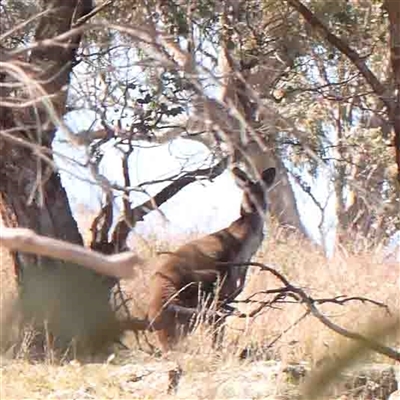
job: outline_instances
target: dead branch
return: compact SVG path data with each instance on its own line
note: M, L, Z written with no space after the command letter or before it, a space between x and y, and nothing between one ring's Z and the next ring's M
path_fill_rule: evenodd
M283 296L288 296L293 298L299 303L304 305L309 313L315 317L322 323L330 329L339 334L347 338L355 340L362 344L367 348L384 355L395 360L400 361L400 352L382 344L375 340L355 332L350 331L334 323L328 318L317 308L317 304L329 303L342 305L351 301L362 301L364 304L368 302L384 308L388 311L388 306L380 302L359 296L345 297L347 296L337 296L331 299L315 299L307 294L302 288L292 285L287 278L273 268L264 264L256 262L251 262L247 263L220 263L232 266L255 266L261 269L261 271L267 271L274 275L279 280L283 283L284 287L278 289L266 290L263 294L279 293L275 301L281 301ZM253 312L249 315L254 316L266 307L272 305L273 301L264 302L257 308L256 312ZM400 320L397 318L394 323L398 331L400 328ZM249 302L252 300L246 299L240 302Z
M210 168L200 169L192 172L188 172L184 174L163 189L152 198L138 206L129 210L126 210L124 217L117 224L114 230L112 242L121 244L126 242L127 237L133 226L139 221L143 221L144 217L150 212L159 207L187 185L194 182L199 179L204 178L213 179L220 175L227 167L227 159L225 158Z
M80 18L75 23L72 27L77 27L82 25L92 18L93 17L105 9L113 3L113 0L108 0L103 3L99 5L91 10L88 10L88 13Z
M350 331L334 323L319 311L316 304L322 304L329 303L342 305L352 301L359 301L376 305L389 311L388 306L380 302L359 296L355 296L347 297L342 295L331 298L327 298L315 299L307 294L302 288L292 285L285 276L271 267L261 263L256 262L240 263L230 263L224 262L219 264L228 265L232 267L239 266L255 266L272 274L283 283L284 287L257 292L257 294L277 294L272 300L266 301L259 301L253 300L256 294L253 294L246 299L242 300L228 300L218 305L218 310L208 310L184 307L176 304L170 304L166 307L178 315L192 318L198 316L205 316L207 320L212 320L216 318L224 320L230 316L235 316L241 318L255 317L263 310L267 307L270 307L277 303L281 303L288 297L293 299L297 303L305 305L306 311L304 315L300 318L298 322L311 314L327 327L337 333L348 338L355 340L367 348L384 355L395 360L400 361L400 352L382 344L375 340L355 332ZM134 319L130 322L129 320L124 322L125 329L137 331L142 330L152 329L151 322L146 319L139 320ZM260 305L254 310L249 313L242 313L230 305L231 302L238 303L253 303L257 302ZM397 329L399 329L399 321L395 319L394 323Z
M106 256L102 254L84 247L48 237L37 235L34 231L24 228L12 228L2 227L0 231L0 243L11 250L25 252L53 258L75 263L104 275L122 279L130 279L134 277L134 270L135 266L143 264L143 260L137 255L131 252L127 252Z
M108 254L109 255L115 253L115 246L112 245L112 243L108 243L108 235L112 225L113 221L113 199L110 193L106 193L106 203L101 209L97 216L93 219L90 230L92 234L92 239L90 245L91 249L99 251L104 254Z
M340 296L336 296L333 298L326 298L314 299L315 303L322 304L327 302L334 303L339 305L343 305L348 302L355 301L359 301L363 303L370 303L377 306L384 308L385 308L388 314L391 314L389 307L385 304L381 302L361 296L352 296L348 297L343 295L338 295Z

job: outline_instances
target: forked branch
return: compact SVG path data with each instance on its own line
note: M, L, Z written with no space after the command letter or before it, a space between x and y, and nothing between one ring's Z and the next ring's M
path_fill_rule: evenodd
M393 96L388 87L382 83L369 67L365 58L347 44L344 40L332 33L326 25L304 4L299 0L286 0L303 18L333 46L336 48L350 60L386 107L388 117L393 126L395 135L394 136L395 158L397 166L398 180L400 183L400 119L399 115L400 105L400 96L399 92L400 86L400 64L399 57L400 53L399 46L400 41L399 37L400 27L400 8L398 0L385 0L382 5L388 13L392 70L395 83L394 91L395 95Z
M106 256L89 249L63 241L38 235L31 230L23 228L11 228L3 227L0 231L0 243L11 250L35 254L62 260L78 264L102 274L114 277L128 279L134 277L134 267L144 261L135 254L129 252ZM307 312L311 314L326 326L341 335L359 342L368 348L395 360L400 361L400 352L382 344L373 339L348 330L334 323L319 311L317 305L325 303L342 304L352 301L369 302L388 310L387 306L377 301L362 297L356 296L349 297L339 296L332 298L315 299L308 295L302 288L292 285L286 277L272 267L256 262L250 262L245 265L258 267L263 271L267 271L273 274L284 286L280 288L263 291L258 294L276 294L273 301L264 301L260 303L259 307L251 312L251 316L255 316L266 307L282 301L286 297L292 298L299 303L305 305ZM124 329L135 330L145 330L151 328L147 319L133 319L124 322ZM222 304L220 310L222 312L207 314L221 318L233 315L240 317L249 316L239 312L228 304ZM173 311L186 315L201 315L202 311L178 307ZM246 303L255 302L254 295L242 301ZM232 267L243 266L243 263L222 263L228 264ZM397 318L394 322L397 331L400 327L400 322Z
M280 288L262 291L258 294L275 294L273 301L265 301L259 302L251 299L256 295L252 295L247 299L241 301L245 303L255 302L259 303L257 309L250 313L250 316L254 316L260 312L266 307L270 307L274 304L278 303L282 303L285 298L290 298L296 302L304 305L309 313L318 319L322 323L330 329L341 335L359 342L368 348L395 360L400 361L400 353L392 348L388 347L369 337L348 330L334 323L321 312L317 306L318 304L329 303L342 305L351 301L360 301L364 303L370 303L386 309L389 312L388 306L380 302L363 297L357 296L345 297L347 296L338 296L331 298L315 299L309 295L301 288L293 285L289 281L286 277L275 269L262 263L253 262L247 263L224 263L233 267L238 266L255 266L259 268L263 271L267 271L274 275L284 286ZM398 318L393 320L397 330L400 330L400 321Z
M226 158L209 168L199 169L192 172L187 172L175 180L150 199L138 206L126 211L124 217L117 223L112 236L113 237L112 242L120 245L126 242L128 234L138 221L143 221L143 218L150 212L156 209L170 199L183 188L196 181L202 179L213 179L220 175L227 167L227 159Z

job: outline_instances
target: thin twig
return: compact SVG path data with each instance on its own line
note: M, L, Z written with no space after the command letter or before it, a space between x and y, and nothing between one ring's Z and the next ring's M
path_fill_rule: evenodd
M333 322L320 312L316 305L318 301L307 294L302 288L292 285L287 278L273 268L258 262L238 263L231 263L220 263L223 264L233 266L254 266L258 267L263 271L267 271L272 274L286 286L278 290L284 292L288 295L292 295L297 301L297 302L306 306L308 312L310 313L326 326L337 333L348 338L361 342L364 346L388 357L395 360L400 361L400 352L382 344L373 339L355 332L350 331L338 325ZM348 297L338 296L331 299L320 299L320 302L325 303L343 304L346 302L354 300L358 301L367 302L386 308L388 310L387 306L380 302L357 296ZM395 320L395 324L399 330L400 328L400 320ZM260 312L263 307L259 307ZM268 302L264 304L271 304Z

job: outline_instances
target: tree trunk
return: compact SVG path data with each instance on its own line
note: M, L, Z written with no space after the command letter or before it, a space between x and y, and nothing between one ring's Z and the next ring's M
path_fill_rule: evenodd
M66 89L81 37L79 31L54 44L34 47L30 55L30 63L25 65L25 74L15 86L24 82L25 88L19 96L35 103L31 108L18 108L1 107L0 112L0 128L4 133L0 138L0 211L4 222L32 229L39 234L64 240L82 245L83 241L71 212L67 196L54 165L51 150L51 145L58 123L65 111ZM104 277L82 267L48 258L17 253L14 257L16 266L16 272L20 286L20 307L25 321L29 320L42 334L37 342L42 351L46 344L44 339L50 333L55 340L54 344L65 350L72 342L81 344L86 351L95 351L115 336L115 317L109 303L109 286ZM92 0L53 0L44 2L44 8L52 10L40 18L35 35L37 41L50 39L69 31L79 18L91 10ZM2 80L7 78L7 68L0 76ZM29 80L23 80L28 75Z
M390 122L392 123L394 131L394 138L395 156L397 167L397 179L400 186L400 36L400 5L398 1L394 0L385 0L384 5L388 13L390 37L390 44L391 62L394 81L394 91L395 95L391 107L388 107L388 111Z
M279 155L275 154L273 157L277 170L276 182L270 190L269 189L270 209L271 213L278 222L283 228L288 228L292 231L296 232L307 238L308 236L307 232L300 218L293 189L289 181L288 172Z

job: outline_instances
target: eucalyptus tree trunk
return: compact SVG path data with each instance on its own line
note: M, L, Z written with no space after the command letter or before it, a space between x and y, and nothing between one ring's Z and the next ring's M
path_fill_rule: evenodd
M296 201L293 189L289 180L288 172L280 156L276 153L273 157L277 170L276 182L273 187L269 190L270 210L272 214L281 227L285 228L289 232L295 232L306 238L309 236L301 220Z
M11 56L7 58L0 76L0 80L15 83L15 87L10 90L10 85L1 85L1 95L12 103L13 90L30 105L26 107L4 106L0 108L0 128L3 133L0 137L0 214L6 224L29 228L42 235L61 239L77 244L84 244L77 225L72 215L67 196L54 165L51 150L51 144L66 108L66 98L70 75L81 39L81 30L71 31L74 27L81 28L76 22L91 10L92 0L53 0L42 2L44 14L40 17L35 33L35 44L31 52L16 75L11 73L17 61ZM22 314L42 332L45 325L55 342L65 349L74 338L82 341L86 349L95 351L115 333L109 331L114 316L109 305L109 286L104 284L104 278L87 269L52 259L17 253L14 257L19 286ZM56 43L47 40L71 32ZM44 334L38 343L42 348Z

